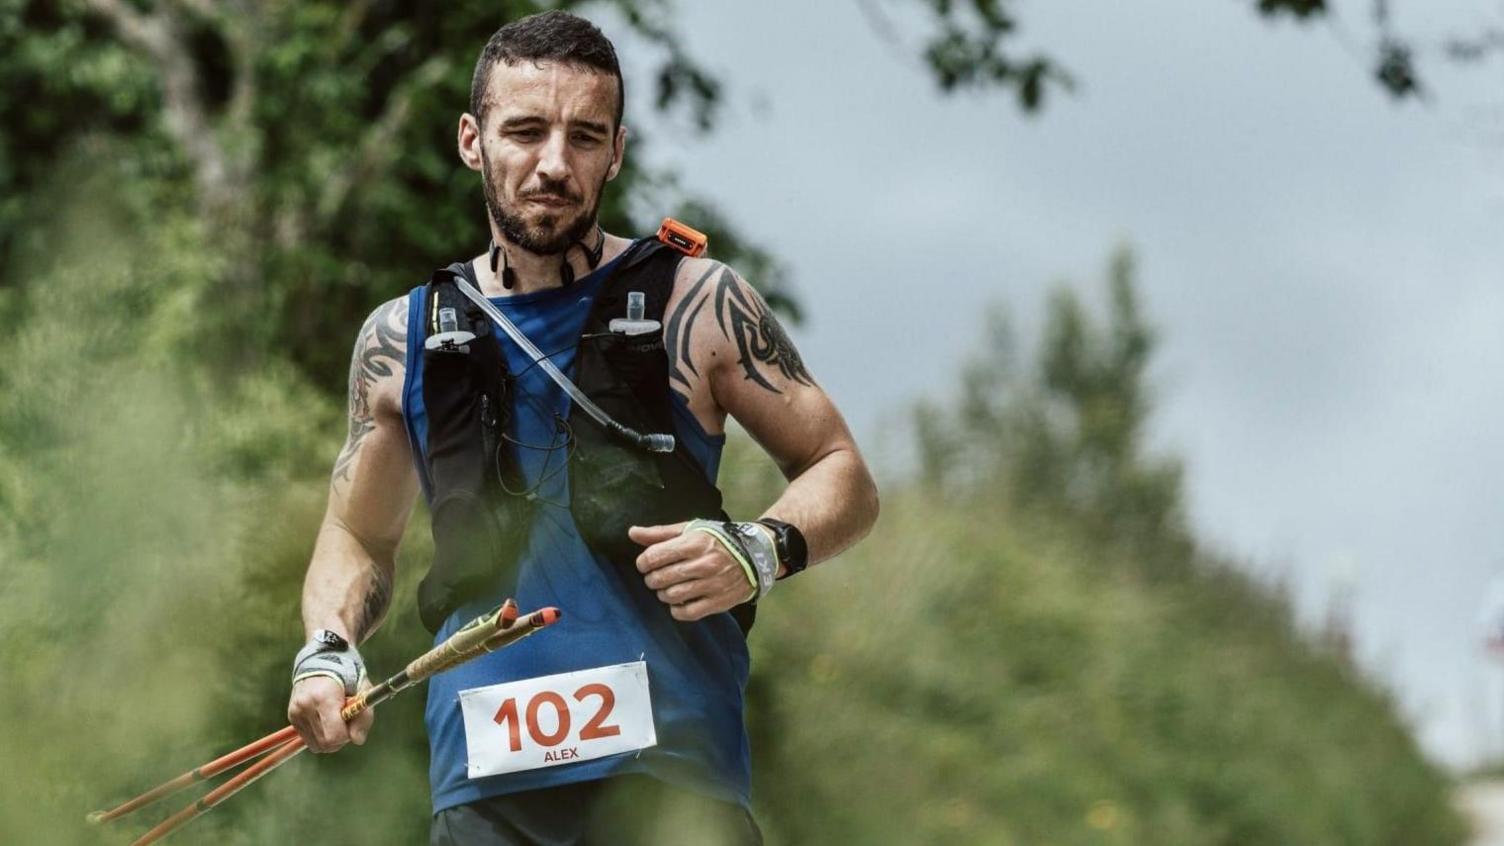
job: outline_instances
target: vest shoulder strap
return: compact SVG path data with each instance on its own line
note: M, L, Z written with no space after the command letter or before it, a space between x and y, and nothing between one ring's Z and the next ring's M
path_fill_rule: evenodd
M419 616L430 631L437 631L453 609L498 582L510 585L516 579L513 568L527 541L531 518L529 502L507 494L508 485L520 485L520 474L503 445L511 411L511 388L504 354L483 312L457 289L456 278L467 275L459 264L436 270L422 290L422 400L429 425L421 454L430 483L429 493L434 547L432 565L418 587Z
M439 325L441 310L447 308L454 309L457 317L464 316L463 324L479 321L488 322L479 308L459 291L453 282L457 278L463 278L475 285L464 262L455 262L432 273L423 290L423 300L419 315L424 327L423 335L425 339L442 332Z

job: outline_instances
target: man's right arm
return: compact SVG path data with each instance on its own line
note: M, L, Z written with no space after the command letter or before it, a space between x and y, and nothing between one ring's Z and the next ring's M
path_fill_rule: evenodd
M349 376L349 435L334 465L326 513L320 528L303 589L302 614L306 637L320 629L332 630L353 645L365 640L381 622L390 602L395 570L395 555L418 491L401 411L401 398L406 342L407 300L401 297L376 309L365 322L356 340ZM371 721L364 715L347 727L338 715L346 693L336 680L322 676L305 679L294 686L288 716L314 751L334 751L351 739L362 743Z

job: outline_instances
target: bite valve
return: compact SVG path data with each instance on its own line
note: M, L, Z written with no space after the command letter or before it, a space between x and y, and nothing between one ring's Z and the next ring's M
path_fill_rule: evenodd
M644 436L644 444L648 451L656 453L670 453L674 451L675 447L675 440L672 435L659 433L651 433Z

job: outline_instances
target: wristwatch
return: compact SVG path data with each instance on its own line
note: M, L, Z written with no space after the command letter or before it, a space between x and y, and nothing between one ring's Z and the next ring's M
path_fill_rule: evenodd
M788 523L770 518L764 518L756 521L771 529L774 536L775 551L779 560L786 568L780 579L794 575L806 569L808 562L808 548L805 538L798 528Z

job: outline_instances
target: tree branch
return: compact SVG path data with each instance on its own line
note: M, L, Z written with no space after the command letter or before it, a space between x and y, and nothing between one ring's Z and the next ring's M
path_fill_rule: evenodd
M228 13L220 17L226 42L230 49L233 78L230 96L225 113L225 122L233 137L245 138L251 129L251 121L255 100L259 92L256 75L256 59L263 48L265 40L263 14L261 4L244 0L224 0L223 5L228 7ZM237 186L250 180L249 168L251 157L243 155L238 158L238 166L233 181ZM208 0L194 0L201 3Z
M88 7L111 22L126 42L155 58L166 52L166 33L161 21L155 16L147 17L130 6L117 0L88 0Z
M341 18L338 30L338 42L342 44L348 42L353 34L357 32L370 10L372 4L371 0L352 0L346 4L344 15Z
M320 226L328 224L340 210L355 186L373 177L388 165L395 151L397 137L407 125L415 97L427 92L449 71L450 60L443 56L433 56L422 63L410 74L402 87L391 95L381 114L362 138L350 165L326 181L316 206L316 218Z
M156 64L161 76L163 103L163 122L168 133L182 148L192 164L201 200L209 211L218 213L227 207L230 200L227 157L216 136L203 104L198 73L190 53L183 41L176 19L170 12L160 8L149 14L143 14L120 0L87 0L89 8L112 24L124 42L143 53Z

